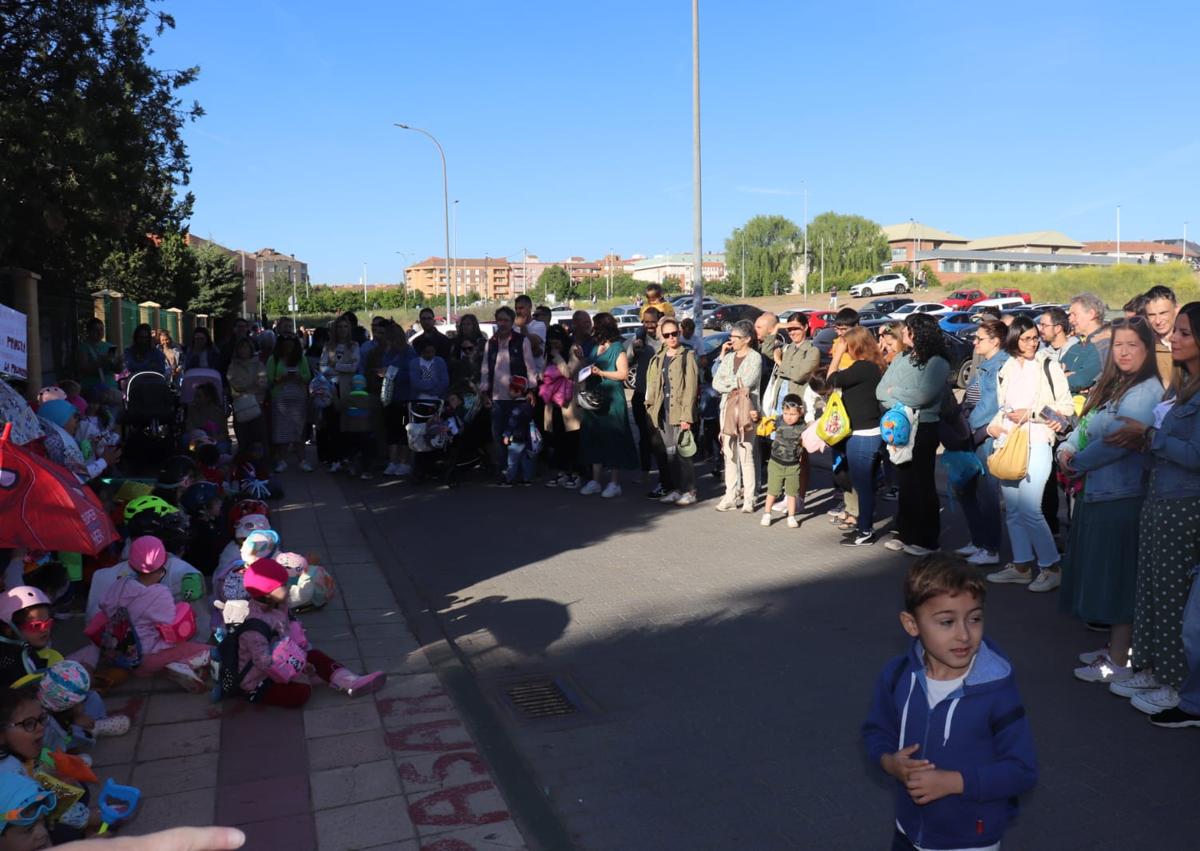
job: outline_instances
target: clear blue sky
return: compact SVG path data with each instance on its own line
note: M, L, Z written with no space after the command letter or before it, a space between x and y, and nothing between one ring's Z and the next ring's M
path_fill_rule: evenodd
M308 261L314 282L354 282L366 260L371 282L396 281L404 263L443 253L441 180L436 150L426 138L391 127L394 121L425 127L439 137L449 158L450 198L459 200L457 255L519 256L523 247L545 259L691 250L691 25L689 0L314 2L307 0L167 0L179 27L158 43L156 61L164 67L201 66L200 80L187 90L209 113L187 130L197 200L191 229L234 248L272 247ZM1200 5L1189 0L1139 7L1116 2L832 3L701 0L705 249L720 250L729 231L756 213L779 213L801 222L807 185L810 217L826 210L865 215L885 225L911 218L970 237L1053 228L1081 240L1115 238L1115 205L1122 204L1122 238L1179 237L1185 219L1200 238L1200 117L1195 92Z

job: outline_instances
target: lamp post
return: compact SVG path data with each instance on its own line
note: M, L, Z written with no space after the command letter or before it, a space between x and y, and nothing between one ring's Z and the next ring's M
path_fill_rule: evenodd
M1116 261L1117 265L1121 265L1121 246L1120 223L1121 205L1116 205L1116 252L1117 256Z
M420 133L429 138L435 144L441 158L443 182L444 206L445 267L447 289L449 293L450 277L450 233L448 185L446 159L442 146L432 134L423 129L399 123L393 125L401 129Z
M696 331L696 350L698 354L703 353L703 310L704 284L702 272L702 207L701 152L699 23L699 0L692 0L692 43L693 137L693 314Z

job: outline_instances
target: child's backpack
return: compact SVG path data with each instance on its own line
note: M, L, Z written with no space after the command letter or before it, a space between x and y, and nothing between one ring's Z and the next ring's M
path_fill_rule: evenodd
M214 703L230 697L249 696L241 689L241 682L252 667L252 663L239 667L239 638L245 630L259 632L269 643L274 635L268 624L260 619L250 618L240 623L227 627L212 656L212 670L214 686L212 696Z
M907 446L912 438L912 410L898 403L888 410L880 420L880 431L882 442L890 446Z
M142 663L143 653L140 639L130 617L128 610L120 605L109 615L101 611L89 626L86 634L98 645L102 660L112 666L128 670L136 669Z
M289 584L288 591L289 609L297 614L323 608L336 595L336 586L332 576L326 568L312 561L308 561Z

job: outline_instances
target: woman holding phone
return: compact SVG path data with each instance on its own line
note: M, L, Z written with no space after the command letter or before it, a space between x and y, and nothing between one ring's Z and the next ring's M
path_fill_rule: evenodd
M1057 362L1041 347L1038 329L1029 317L1017 316L1009 327L1004 347L1011 357L997 372L997 411L987 429L987 434L1000 444L1019 429L1028 429L1029 453L1026 476L1019 481L1001 481L1001 491L1007 508L1006 521L1013 553L1013 562L986 577L990 582L1020 584L1035 592L1050 592L1061 584L1061 574L1057 546L1041 509L1041 502L1046 483L1052 472L1054 434L1069 432L1074 406L1065 374ZM1039 571L1035 579L1033 572L1035 560Z

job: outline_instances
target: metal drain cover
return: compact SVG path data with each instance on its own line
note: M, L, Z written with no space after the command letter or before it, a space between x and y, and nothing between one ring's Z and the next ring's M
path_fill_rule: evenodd
M593 715L596 708L567 674L530 674L508 678L496 684L496 694L500 701L518 721L543 721L568 720Z

